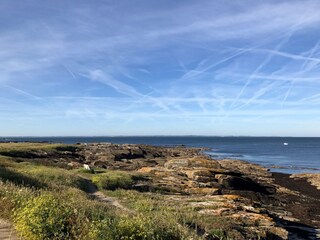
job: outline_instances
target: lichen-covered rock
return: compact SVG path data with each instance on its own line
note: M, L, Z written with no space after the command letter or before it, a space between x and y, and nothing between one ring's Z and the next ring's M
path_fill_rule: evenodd
M165 168L171 169L175 169L188 168L190 165L190 160L188 159L174 159L167 161L164 165Z
M186 190L187 193L197 195L217 195L221 193L219 188L211 188L205 187L207 188L190 188Z
M207 182L216 181L215 177L214 179L214 174L210 171L206 169L197 169L193 170L187 170L183 172L187 175L187 177L190 179L199 182Z
M189 159L183 158L177 158L171 159L166 162L164 166L169 169L173 169L190 168L200 168L198 167L205 168L209 168L218 169L220 168L220 164L216 161L211 159L209 159L202 157L196 157L192 158L187 158Z

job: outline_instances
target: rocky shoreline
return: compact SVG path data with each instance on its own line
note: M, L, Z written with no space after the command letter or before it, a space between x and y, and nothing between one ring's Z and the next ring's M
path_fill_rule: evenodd
M259 165L239 160L214 160L201 152L205 149L197 148L187 148L182 146L172 147L158 147L145 145L99 143L81 145L80 150L77 154L82 157L83 163L95 167L133 171L146 174L147 178L132 187L139 191L161 191L168 196L168 200L183 203L190 202L193 207L198 207L201 214L222 216L232 219L236 225L233 227L246 230L241 234L247 239L255 235L264 236L268 239L316 239L320 237L320 191L308 182L308 176L292 176L288 174L272 173Z
M223 217L230 225L230 231L236 239L320 239L320 190L316 188L320 174L310 175L293 175L278 173L273 173L259 165L243 161L226 159L216 160L203 153L204 148L188 148L183 146L167 147L161 147L137 144L93 143L95 144L80 144L64 147L58 152L33 151L19 156L20 152L14 152L16 158L23 157L35 161L45 162L49 165L55 165L67 168L80 168L85 164L96 170L100 169L128 171L139 174L140 178L129 188L144 193L160 193L166 196L166 204L183 205L196 209L198 213L208 217ZM206 229L197 229L205 234Z

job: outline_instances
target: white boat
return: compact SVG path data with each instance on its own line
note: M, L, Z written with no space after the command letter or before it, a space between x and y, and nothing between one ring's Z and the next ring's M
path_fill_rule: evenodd
M285 146L290 145L286 142L284 142L283 145Z

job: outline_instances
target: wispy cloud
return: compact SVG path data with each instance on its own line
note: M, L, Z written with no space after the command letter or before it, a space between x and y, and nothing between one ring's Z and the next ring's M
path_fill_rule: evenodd
M136 91L133 87L120 81L115 79L110 75L109 74L102 71L102 70L97 69L89 72L89 76L88 76L91 80L100 82L111 87L118 92L128 96L135 97L141 97L142 95Z
M40 118L54 129L63 129L63 122L73 121L83 133L90 135L90 124L84 127L86 121L97 126L111 125L113 129L138 129L147 134L158 133L167 127L173 134L183 131L196 134L209 130L213 133L218 130L214 124L222 124L222 130L228 131L228 126L242 122L257 123L252 133L263 126L263 119L279 120L278 130L286 120L290 122L295 114L305 116L305 121L310 120L311 112L320 118L317 108L320 103L319 93L320 89L320 45L318 40L320 19L320 2L311 0L303 1L275 1L261 2L246 0L239 2L211 1L175 3L141 1L138 6L129 1L122 2L98 1L94 4L83 0L45 2L31 1L21 3L9 2L0 5L0 85L1 125L5 126L6 119ZM38 131L37 125L31 122L30 129ZM81 118L82 123L76 123Z

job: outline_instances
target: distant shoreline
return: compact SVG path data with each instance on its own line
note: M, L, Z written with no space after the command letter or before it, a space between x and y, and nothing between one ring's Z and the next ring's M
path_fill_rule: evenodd
M11 139L18 138L124 138L147 137L145 138L152 137L165 137L163 138L170 137L202 137L207 138L205 137L222 138L320 138L320 136L263 136L257 135L259 136L247 135L249 136L243 135L238 135L240 136L234 135L183 135L78 135L80 136L74 135L63 136L57 135L53 136L47 135L49 136L0 136L0 140L2 138L13 138Z
M74 137L70 136L66 137L16 137L0 138L0 142L29 142L73 144L80 143L105 142L110 142L120 144L128 143L133 144L146 144L158 146L178 146L180 145L188 147L203 147L210 149L207 154L214 158L223 159L221 158L237 159L259 164L269 169L273 172L290 173L315 173L320 172L318 158L320 154L320 138L312 137L230 137L192 136L139 136L87 137ZM283 143L289 143L285 147ZM314 147L310 147L310 142ZM298 151L296 154L295 149Z

